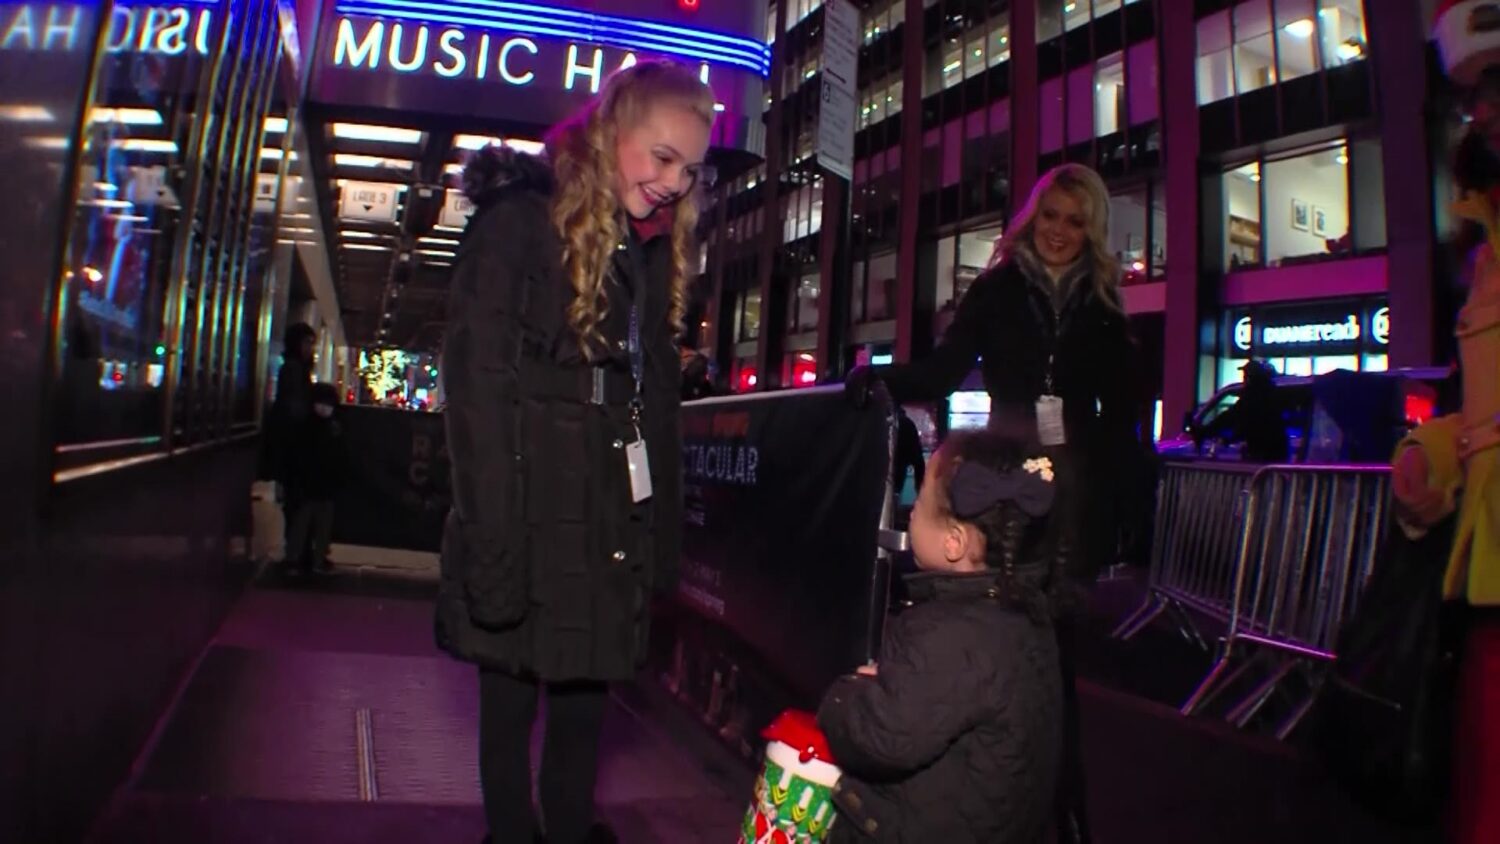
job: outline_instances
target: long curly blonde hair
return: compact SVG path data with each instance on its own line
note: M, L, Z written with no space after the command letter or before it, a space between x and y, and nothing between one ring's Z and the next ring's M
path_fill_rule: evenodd
M545 144L557 178L550 214L563 243L562 264L576 294L568 309L568 320L586 358L591 359L603 339L598 327L609 312L605 281L616 247L626 235L623 211L614 190L617 167L616 146L619 133L642 122L653 106L665 102L684 107L711 126L714 118L714 94L691 69L670 61L643 61L610 76L600 93L581 112L552 131ZM687 280L699 213L699 185L673 207L671 292L668 318L675 335L681 333L687 304Z
M992 266L1013 257L1017 250L1032 250L1036 221L1042 198L1053 188L1063 190L1084 204L1087 219L1085 257L1091 264L1091 277L1095 295L1106 305L1123 313L1123 306L1119 291L1120 263L1110 251L1108 230L1110 206L1108 189L1097 172L1083 164L1065 163L1050 170L1039 179L1025 204L1008 226L991 259Z

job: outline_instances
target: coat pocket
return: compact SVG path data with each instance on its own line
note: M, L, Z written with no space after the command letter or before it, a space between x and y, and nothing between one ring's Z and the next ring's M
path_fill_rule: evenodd
M587 429L583 406L560 402L526 401L523 414L523 435L519 440L526 466L525 514L528 524L584 522L588 516L589 488Z

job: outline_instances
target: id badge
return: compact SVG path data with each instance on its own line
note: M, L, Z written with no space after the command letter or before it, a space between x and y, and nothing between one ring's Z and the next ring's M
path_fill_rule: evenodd
M1036 415L1040 444L1044 446L1058 446L1066 444L1063 417L1063 401L1059 396L1043 395L1036 402Z
M647 448L644 438L638 438L635 442L628 444L625 449L633 503L640 503L652 498L653 492Z

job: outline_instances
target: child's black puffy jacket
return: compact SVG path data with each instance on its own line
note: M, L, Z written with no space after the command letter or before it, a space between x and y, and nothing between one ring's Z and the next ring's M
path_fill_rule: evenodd
M911 597L919 603L899 616L887 631L877 678L851 676L838 680L826 694L817 719L844 774L834 797L843 814L834 829L835 842L1033 844L1043 839L1050 821L1061 752L1061 685L1054 631L997 600L993 574L957 575L918 574L908 580Z

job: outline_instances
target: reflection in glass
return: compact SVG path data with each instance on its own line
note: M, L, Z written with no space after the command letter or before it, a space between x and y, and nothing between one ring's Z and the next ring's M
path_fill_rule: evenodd
M1125 111L1124 53L1118 52L1102 58L1095 64L1094 91L1095 106L1094 113L1095 136L1100 137L1120 131Z
M1235 49L1234 56L1237 93L1242 94L1274 84L1277 80L1273 59L1269 0L1248 0L1235 6L1233 14Z
M1362 0L1318 0L1317 19L1323 67L1334 67L1365 58L1368 43L1364 21Z
M1240 268L1260 265L1261 231L1261 219L1260 194L1261 170L1258 162L1252 162L1226 172L1223 177L1223 189L1225 221L1225 269L1231 271Z
M1071 31L1090 22L1090 0L1065 0L1062 10L1064 17L1064 27L1066 31Z
M159 437L163 432L163 387L175 349L168 336L166 303L187 180L182 151L190 147L195 89L204 58L191 49L169 56L123 50L106 53L100 63L97 102L83 131L83 157L78 176L77 203L65 260L65 324L61 341L63 368L56 442L61 446Z
M1148 231L1148 193L1145 185L1110 195L1109 220L1110 252L1121 262L1122 284L1138 283L1147 279L1148 261L1147 245Z
M1277 0L1275 12L1276 16L1279 80L1286 81L1313 73L1318 69L1316 43L1317 26L1313 0Z
M1224 99L1234 95L1230 13L1225 11L1200 19L1197 23L1198 56L1197 65L1197 81L1198 103L1204 105Z

